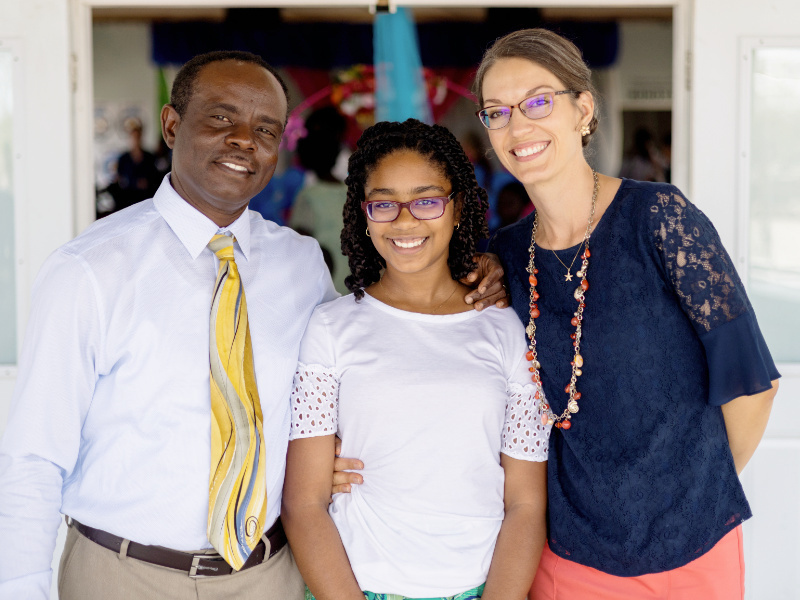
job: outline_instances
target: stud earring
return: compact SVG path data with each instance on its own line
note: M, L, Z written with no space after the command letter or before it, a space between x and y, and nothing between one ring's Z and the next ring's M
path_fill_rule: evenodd
M366 235L367 237L371 237L368 227L366 229Z
M580 132L583 137L584 137L590 134L591 130L589 126L588 125L584 125L580 128Z

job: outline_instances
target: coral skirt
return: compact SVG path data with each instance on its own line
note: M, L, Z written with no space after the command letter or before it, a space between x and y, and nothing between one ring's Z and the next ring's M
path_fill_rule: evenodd
M617 577L557 556L545 545L536 576L529 596L530 600L622 600L626 599L651 600L744 600L744 568L742 530L740 525L720 540L710 551L684 566L673 570L633 577Z

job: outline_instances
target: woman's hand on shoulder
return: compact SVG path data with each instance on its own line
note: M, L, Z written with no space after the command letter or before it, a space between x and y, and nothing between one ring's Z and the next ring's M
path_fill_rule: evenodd
M464 299L467 304L474 304L476 310L481 310L493 304L500 308L510 307L510 298L507 293L504 276L504 271L497 256L490 253L476 253L472 260L477 264L477 268L460 281L474 289Z

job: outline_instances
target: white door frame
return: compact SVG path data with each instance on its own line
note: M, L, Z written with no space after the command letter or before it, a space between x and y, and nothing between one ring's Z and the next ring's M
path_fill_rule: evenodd
M794 37L776 36L747 36L741 38L739 44L740 50L739 117L737 127L739 133L738 176L736 249L738 250L735 260L737 270L744 282L748 284L749 270L749 232L751 199L750 188L750 166L752 90L753 72L751 63L754 51L759 48L800 48L800 35ZM800 368L800 363L792 365Z
M160 7L181 8L218 7L227 4L224 0L97 0L71 0L72 64L75 174L74 181L74 234L79 233L95 220L94 162L93 149L93 68L92 43L92 8ZM690 101L691 73L691 30L692 0L441 0L402 0L402 6L462 7L466 6L543 7L584 7L588 6L673 8L673 50L672 181L691 198L692 186L689 136L691 121ZM373 10L378 0L349 0L345 2L326 0L237 0L236 7L281 7L296 6L319 7L363 6ZM398 3L394 0L389 0L390 8Z
M778 363L778 370L782 375L780 401L776 403L765 434L753 459L754 466L743 471L741 479L755 515L763 515L770 519L781 512L781 498L786 498L787 504L797 506L797 499L777 492L786 492L783 485L767 481L771 465L763 464L776 456L790 457L798 453L798 420L800 413L793 401L800 389L800 363ZM737 170L738 174L736 238L734 259L738 273L747 287L749 276L749 253L751 193L750 179L751 121L753 72L752 62L754 51L759 48L780 47L800 47L800 37L765 36L744 36L739 39L739 97ZM763 522L760 527L751 520L744 525L745 537L745 564L755 566L756 554L759 550L772 552L769 530L774 532L775 522ZM747 600L768 590L770 594L781 593L770 589L772 582L766 580L764 569L752 568L748 573ZM786 567L793 562L791 558L776 567L780 574L776 587L786 589L789 578L798 576ZM792 548L781 548L797 556L797 544ZM787 489L796 491L798 487L790 482Z
M28 203L25 195L26 191L24 163L27 159L22 143L25 138L23 111L25 105L24 74L25 58L23 44L20 39L12 37L0 37L0 48L11 53L13 64L12 105L14 113L12 121L12 199L14 244L15 310L16 346L16 354L19 355L28 314L29 295L27 285L29 278L29 258L23 234L28 217ZM15 359L9 364L0 363L0 381L15 381L17 372ZM4 417L0 413L0 433L4 428Z

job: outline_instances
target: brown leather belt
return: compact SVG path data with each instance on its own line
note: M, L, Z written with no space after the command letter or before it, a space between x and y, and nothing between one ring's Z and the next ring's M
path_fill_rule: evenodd
M195 554L178 551L159 546L145 545L129 541L126 556L145 562L186 572L191 577L201 577L227 575L236 572L219 554ZM247 569L260 564L273 556L286 545L287 539L279 517L271 528L264 535L270 543L269 555L265 557L266 547L263 537L258 543L241 570ZM71 519L70 526L75 527L77 531L90 540L107 549L119 553L125 540L107 532L89 527Z

